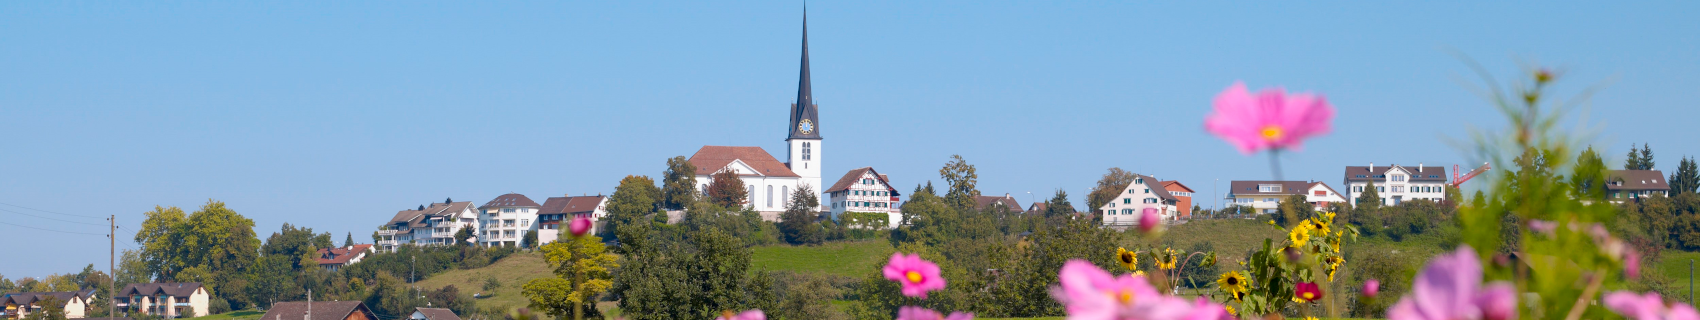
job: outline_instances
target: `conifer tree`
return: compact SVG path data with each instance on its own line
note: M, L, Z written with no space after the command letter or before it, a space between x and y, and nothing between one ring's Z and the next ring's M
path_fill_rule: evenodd
M1656 167L1656 163L1654 160L1653 152L1650 149L1650 144L1643 143L1640 153L1641 165L1640 170L1652 170Z
M1681 160L1677 171L1673 173L1667 181L1671 186L1670 194L1674 196L1685 193L1693 193L1700 189L1700 168L1698 168L1693 157L1686 157Z
M1642 166L1642 158L1636 147L1632 144L1631 149L1627 155L1627 159L1624 165L1624 170L1639 170Z

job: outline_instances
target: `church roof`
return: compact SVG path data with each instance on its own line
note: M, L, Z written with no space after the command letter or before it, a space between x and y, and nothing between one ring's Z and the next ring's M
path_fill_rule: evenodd
M763 149L758 147L710 146L704 146L687 160L696 168L696 176L709 176L736 162L742 162L756 172L741 172L741 176L797 177L801 177L791 171L787 165L779 161Z
M804 14L801 59L798 93L795 103L792 107L790 118L790 125L788 139L821 139L820 132L820 123L818 117L818 106L813 102L810 75L806 18L806 12ZM798 125L805 121L809 122L809 130L805 131Z

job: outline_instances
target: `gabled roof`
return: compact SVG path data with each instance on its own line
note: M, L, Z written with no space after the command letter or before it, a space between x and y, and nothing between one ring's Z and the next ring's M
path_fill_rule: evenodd
M318 256L314 259L321 265L345 265L354 257L358 256L361 252L367 252L373 246L370 244L358 244L347 247L333 248L322 248L317 251Z
M465 201L463 202L441 203L434 203L425 208L422 213L428 216L444 216L457 214L463 212L472 208L472 201Z
M0 306L8 303L18 305L29 305L37 303L49 297L54 298L59 305L49 306L52 307L59 307L75 298L86 300L91 298L95 290L89 289L78 291L56 292L26 292L6 293L0 296Z
M1140 181L1144 181L1146 186L1152 189L1152 193L1167 201L1178 201L1179 199L1173 195L1166 189L1162 185L1160 180L1150 176L1135 174L1136 182Z
M424 212L420 210L409 209L398 211L390 220L388 224L405 224L409 226L417 224L422 220Z
M871 172L879 181L883 185L888 189L892 196L902 196L896 189L892 187L887 175L878 173L877 170L870 167L861 167L863 168L853 169L848 172L829 188L822 192L829 193L846 190L851 186L860 182L863 176Z
M523 195L515 193L510 193L499 196L480 207L480 208L505 207L540 207L540 205L527 197Z
M597 196L559 197L552 197L547 199L539 211L539 214L584 214L593 213L597 207L602 204L606 196L599 195Z
M1233 195L1287 195L1304 194L1312 183L1308 181L1241 181L1237 180L1230 182L1230 188L1228 194ZM1280 185L1282 190L1274 192L1266 192L1260 191L1259 186L1272 184Z
M1663 190L1667 191L1671 188L1662 172L1658 170L1610 170L1608 173L1608 182L1606 186L1607 190Z
M1447 182L1448 178L1445 167L1441 166L1430 166L1408 167L1397 165L1389 166L1347 166L1345 170L1345 175L1346 181L1385 181L1386 177L1377 177L1397 168L1410 173L1409 181L1414 182Z
M433 308L417 307L416 311L424 316L425 320L462 320L452 310L443 308Z
M1161 184L1164 189L1167 190L1174 188L1181 189L1179 190L1171 190L1169 191L1193 192L1197 192L1185 185L1177 181L1162 181Z
M188 297L202 287L200 283L192 282L184 283L150 283L132 284L128 285L115 296L144 295L154 295L163 294L175 297Z
M772 155L759 147L709 146L704 146L688 160L696 169L696 175L700 177L711 175L724 169L735 161L739 161L752 168L755 172L751 173L745 172L739 174L743 176L796 177L800 177L789 169L788 165L775 159Z
M378 319L375 314L359 301L313 301L311 305L311 318L321 320L342 320L356 312L364 313L365 319ZM266 312L260 319L271 320L306 320L309 303L301 301L295 302L280 302L273 304L271 309Z
M1004 196L976 196L977 209L985 209L997 204L1003 204L1008 210L1017 212L1021 211L1023 207L1019 205L1018 201L1007 194Z

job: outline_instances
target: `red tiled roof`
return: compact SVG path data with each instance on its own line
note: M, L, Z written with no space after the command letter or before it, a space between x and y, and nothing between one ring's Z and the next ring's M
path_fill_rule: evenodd
M1170 190L1169 191L1192 192L1196 192L1183 184L1182 184L1177 181L1161 181L1162 187L1166 189L1170 189L1171 186L1180 188L1177 190Z
M372 245L370 244L357 244L349 247L331 248L326 248L318 249L315 259L320 265L346 265L353 257L358 256L359 253L368 251Z
M709 176L725 168L735 161L740 161L754 169L757 172L740 174L746 176L799 177L786 164L777 160L770 154L760 147L704 146L688 160L696 168L696 176Z
M435 308L417 307L416 310L424 316L425 320L462 320L452 310L443 308Z
M365 319L378 319L374 313L359 301L313 301L311 307L311 318L325 320L341 320L346 319L355 312L360 312L364 314ZM277 302L260 319L273 320L303 320L308 318L308 302L296 301L294 302Z

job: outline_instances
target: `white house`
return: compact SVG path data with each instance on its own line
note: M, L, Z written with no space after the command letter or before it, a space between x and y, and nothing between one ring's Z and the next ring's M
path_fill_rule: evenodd
M831 216L835 221L839 221L840 216L846 212L864 212L885 214L887 218L887 224L889 228L896 228L901 222L900 198L901 194L894 188L890 184L887 176L870 167L864 167L849 171L832 186L825 191L829 198L827 202Z
M1358 198L1373 181L1374 185L1383 205L1398 205L1404 201L1423 199L1437 201L1444 201L1448 179L1444 167L1426 167L1420 163L1415 168L1396 165L1377 167L1372 162L1369 166L1349 166L1345 168L1344 183L1348 190L1347 197L1355 206Z
M47 308L59 308L67 319L85 318L89 307L95 298L95 290L88 289L80 291L60 292L17 292L0 294L0 306L4 306L4 309L0 309L0 318L13 319L22 319L36 312L41 312Z
M206 316L210 313L209 304L210 292L198 283L142 283L128 285L114 295L116 299L115 307L126 312L132 312L169 318L181 318Z
M478 214L473 210L471 202L456 202L446 201L442 203L435 203L415 209L401 210L387 223L378 229L377 250L393 252L400 245L412 244L447 245L452 243L454 234L464 228L473 227Z
M1670 189L1669 183L1662 172L1658 170L1609 170L1606 184L1607 196L1613 203L1620 203L1628 199L1639 199L1655 195L1668 196Z
M539 244L545 244L550 243L558 239L573 217L582 216L589 218L595 222L591 234L596 232L596 226L601 224L607 216L606 205L608 201L608 197L601 195L595 196L557 197L548 198L541 207L538 214L538 222Z
M706 191L712 182L712 174L726 170L737 172L748 193L745 205L760 213L765 220L776 221L783 210L792 190L807 186L819 194L822 187L822 148L821 125L818 113L818 106L812 101L806 27L805 23L803 39L799 86L796 101L791 107L787 127L788 162L780 162L761 147L704 146L688 160L697 168L696 178L702 190Z
M481 212L478 216L478 243L487 246L505 246L514 247L522 244L524 235L529 231L537 230L536 224L541 205L523 195L515 193L509 193L497 197L477 209Z
M320 267L334 272L340 270L341 267L359 262L365 258L370 253L374 251L373 245L367 244L356 244L339 248L321 248L317 250L317 257L314 258Z
M1337 203L1346 201L1341 194L1323 182L1299 181L1231 181L1229 191L1223 200L1229 205L1234 205L1254 208L1257 213L1277 213L1279 206L1279 202L1290 196L1301 194L1305 195L1307 202L1311 203L1314 208L1320 210L1324 209L1331 203Z
M1149 176L1134 174L1134 181L1122 188L1122 192L1117 196L1097 209L1103 216L1102 220L1104 225L1119 225L1130 226L1137 225L1141 215L1145 209L1152 208L1157 209L1161 221L1172 221L1178 219L1180 212L1177 207L1179 200L1157 179Z

